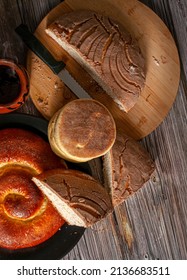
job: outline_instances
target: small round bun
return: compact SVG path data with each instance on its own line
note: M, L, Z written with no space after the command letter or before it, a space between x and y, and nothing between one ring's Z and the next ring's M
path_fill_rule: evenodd
M57 112L55 114L52 118L49 123L48 134L50 144L53 151L59 156L69 161L76 162L85 162L103 155L109 151L113 145L115 141L116 135L116 128L114 120L112 116L106 107L99 102L95 100L91 99L79 99L70 102Z

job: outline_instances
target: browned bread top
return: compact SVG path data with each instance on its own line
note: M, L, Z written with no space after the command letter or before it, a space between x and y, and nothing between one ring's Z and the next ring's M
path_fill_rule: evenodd
M0 247L8 248L13 250L22 248L31 247L39 244L50 238L62 225L64 221L50 202L35 185L31 180L32 176L51 168L65 168L66 164L52 152L50 145L39 136L27 130L14 128L0 130Z
M81 99L72 101L66 105L56 113L50 121L49 126L49 141L53 149L57 154L70 161L81 162L90 160L90 159L98 157L106 153L112 146L115 140L116 134L116 128L115 123L112 116L108 110L102 104L95 100L89 99Z
M33 247L45 241L58 231L59 228L63 225L64 221L50 202L35 185L31 180L32 175L27 171L15 168L16 169L10 169L4 172L0 177L0 247L1 247L13 250L22 248Z
M48 196L48 197L64 219L71 225L75 225L84 227L88 227L92 225L99 220L103 218L112 211L112 206L110 197L106 190L102 186L102 185L89 175L85 174L82 172L74 170L69 170L58 169L54 170L47 171L33 178L33 180L43 193Z
M51 169L63 166L66 168L67 166L65 162L54 154L50 147L49 143L44 140L43 138L32 132L24 129L18 128L8 128L0 130L0 172L3 167L7 168L11 165L17 165L22 166L25 168L29 167L30 171L37 173L35 174L40 173L44 170Z
M132 194L142 187L146 181L148 181L155 168L154 163L147 151L135 140L123 134L118 133L116 139L115 143L112 149L107 154L104 158L104 167L105 181L109 192L111 193L113 203L114 207L122 202Z
M122 110L127 112L134 106L144 86L145 76L145 70L144 59L136 41L125 29L120 23L113 19L93 11L81 10L77 10L63 15L57 19L47 28L46 32L74 58L98 83L113 99Z

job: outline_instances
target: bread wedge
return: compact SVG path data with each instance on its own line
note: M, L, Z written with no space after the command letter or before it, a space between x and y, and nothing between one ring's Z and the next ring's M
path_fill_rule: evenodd
M138 142L127 136L123 134L117 133L116 141L112 148L107 154L103 156L103 168L105 184L106 189L110 193L112 201L114 207L120 204L131 195L138 191L144 184L145 182L149 180L151 175L155 169L155 165L153 161L148 153Z
M44 173L32 178L33 181L44 194L45 194L62 217L69 225L73 225L87 228L91 226L95 223L103 218L110 213L113 209L110 197L106 190L104 189L102 185L89 175L79 171L74 170L70 170L56 169L49 172L44 172Z

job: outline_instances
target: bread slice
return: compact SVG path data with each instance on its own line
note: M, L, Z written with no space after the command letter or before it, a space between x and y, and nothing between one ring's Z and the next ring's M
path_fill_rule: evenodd
M150 156L144 148L136 141L123 134L118 133L116 139L115 143L112 148L107 154L103 156L103 170L104 174L105 186L110 194L112 199L112 202L114 207L120 204L131 195L142 187L146 181L148 181L155 168L154 163Z
M57 112L55 114L52 118L49 123L48 134L49 142L53 151L59 156L67 160L75 162L84 162L103 155L111 148L114 143L116 135L116 128L114 120L112 116L105 106L95 100L89 99L78 99L70 102Z
M34 182L42 192L46 195L53 205L63 218L70 225L74 225L87 228L103 218L113 210L111 200L109 195L102 185L89 175L79 171L73 170L69 170L57 169L44 173L32 178Z
M69 54L81 65L114 101L122 111L128 112L135 104L144 86L145 78L145 65L143 57L137 43L121 24L117 21L93 11L83 10L78 10L63 15L57 19L46 29L46 33L51 37Z

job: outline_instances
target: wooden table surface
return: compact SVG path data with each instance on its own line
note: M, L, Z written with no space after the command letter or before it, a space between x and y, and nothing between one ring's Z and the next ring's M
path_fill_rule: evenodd
M168 27L174 37L178 48L181 61L181 78L177 97L173 106L168 115L157 129L141 141L154 159L156 163L156 173L148 183L137 193L116 209L113 215L87 230L77 245L62 259L175 259L187 259L187 136L187 62L187 34L186 30L187 16L187 0L142 0L141 2L145 4L158 14ZM28 25L31 31L34 31L44 16L54 7L62 1L56 0L45 0L41 1L27 0L0 0L0 57L10 57L18 61L22 64L26 66L26 59L27 49L15 33L14 28L22 22ZM18 112L41 116L29 98L28 100ZM93 176L102 181L101 163L95 160L92 164Z

